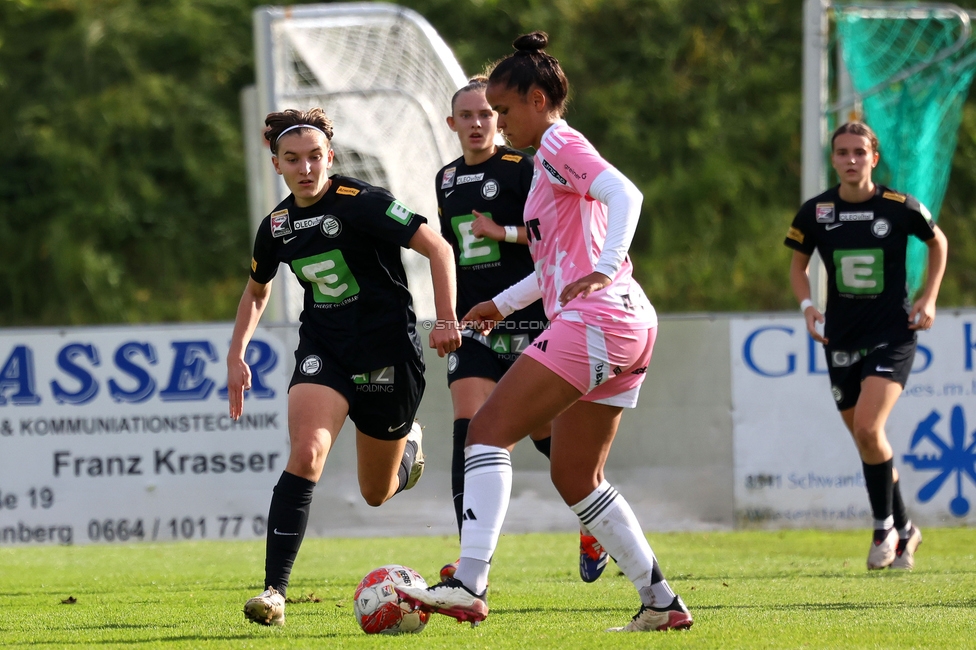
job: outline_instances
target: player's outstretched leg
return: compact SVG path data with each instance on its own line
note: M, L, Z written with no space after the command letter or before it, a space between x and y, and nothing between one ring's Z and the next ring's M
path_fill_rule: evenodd
M244 610L245 617L250 621L264 625L283 626L285 621L285 597L272 586L268 586L263 593L250 599L245 603Z
M428 612L439 613L454 618L460 622L469 622L474 626L487 617L488 611L486 592L479 595L471 591L458 579L452 577L426 589L415 587L396 587L397 594L413 608Z
M687 629L693 625L692 616L682 601L669 586L630 506L614 487L604 480L593 492L580 502L570 507L583 523L597 537L638 591L642 605L639 611L627 625L607 631L660 631L674 629Z

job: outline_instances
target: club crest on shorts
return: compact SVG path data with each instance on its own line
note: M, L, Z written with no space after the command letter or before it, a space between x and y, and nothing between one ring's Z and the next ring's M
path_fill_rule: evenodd
M832 386L831 391L835 402L840 403L843 399L843 393L840 388L836 386Z
M881 218L874 221L871 228L872 232L875 237L882 238L886 237L890 233L891 229L890 223L887 219Z
M451 352L448 356L448 373L453 374L457 369L459 365L459 358L455 352Z
M493 200L499 193L500 187L497 181L493 179L487 179L483 184L481 188L481 195L487 200Z
M300 372L307 376L313 376L319 373L322 367L322 362L319 356L311 355L305 358L300 365Z
M322 221L320 227L321 233L328 238L335 238L341 233L342 225L340 221L333 215L326 215Z

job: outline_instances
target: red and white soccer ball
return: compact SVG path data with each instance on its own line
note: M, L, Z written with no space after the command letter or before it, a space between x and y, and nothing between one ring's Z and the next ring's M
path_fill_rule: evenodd
M426 589L428 585L422 576L411 568L396 564L389 564L370 571L357 586L354 597L354 610L361 628L368 634L385 634L418 633L422 631L429 620L430 613L412 610L408 603L402 602L395 590L396 586L414 586Z

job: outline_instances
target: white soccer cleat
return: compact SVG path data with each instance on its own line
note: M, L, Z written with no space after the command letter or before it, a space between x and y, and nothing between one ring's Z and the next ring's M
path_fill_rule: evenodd
M896 529L892 527L884 530L875 530L867 561L867 568L870 570L877 570L885 568L891 565L895 559L896 555L896 550L899 539Z
M910 531L909 537L905 539L899 539L895 553L895 557L890 566L891 569L911 570L915 567L914 555L915 551L922 541L922 536L921 532L917 527L913 525Z
M680 630L691 628L693 621L691 614L679 596L675 596L674 600L667 608L661 609L654 608L644 605L626 626L608 629L607 632L634 632Z
M428 612L439 613L454 618L460 622L470 621L473 627L486 618L488 613L486 594L476 595L455 578L452 577L426 589L415 587L407 587L397 586L396 590L399 596L413 608Z
M250 621L264 625L283 626L285 621L285 597L273 587L269 586L263 593L250 599L245 603L244 610L245 617Z
M418 421L414 421L406 438L408 443L412 441L416 443L417 450L415 456L413 464L411 467L407 482L403 489L408 490L415 486L421 477L423 473L425 465L425 457L422 449L423 427Z

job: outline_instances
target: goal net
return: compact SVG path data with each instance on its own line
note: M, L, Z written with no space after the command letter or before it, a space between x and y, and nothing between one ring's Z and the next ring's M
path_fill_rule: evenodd
M821 157L826 170L830 144L826 136L837 126L853 118L862 119L878 134L882 156L874 178L880 183L918 197L937 221L947 186L963 108L976 67L976 42L971 31L970 13L950 4L895 2L871 3L823 2L828 31L824 53L828 82L820 97L824 122ZM927 246L910 237L907 266L910 291L916 293L925 279Z
M365 2L257 8L254 13L257 74L257 110L251 111L259 122L248 126L252 136L262 134L264 115L275 110L321 106L335 123L333 171L388 188L402 203L428 218L430 226L438 230L434 177L439 168L461 154L457 139L445 123L453 93L467 80L446 44L418 13L395 5ZM434 319L432 292L426 258L406 249L403 256L418 319ZM260 151L263 178L256 181L264 198L263 209L251 212L263 216L289 192L272 170L266 145ZM302 289L289 272L277 275L284 292L277 320L297 321L302 308Z

